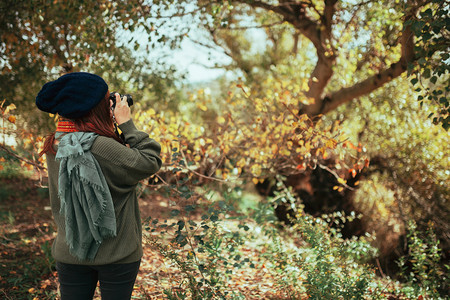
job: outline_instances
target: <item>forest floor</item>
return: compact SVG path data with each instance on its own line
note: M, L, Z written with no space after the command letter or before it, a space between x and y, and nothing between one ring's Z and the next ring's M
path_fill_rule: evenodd
M0 177L0 299L59 299L57 291L58 287L57 272L55 271L50 251L51 245L56 233L52 219L47 189L39 187L39 181L23 178L5 179ZM144 244L144 254L133 294L133 299L160 299L167 298L164 294L164 290L170 289L174 291L181 290L179 283L183 282L182 274L173 262L165 258L148 244ZM274 280L262 263L254 268L241 269L239 273L233 274L233 279L227 288L240 294L247 299L284 299L283 295L277 295L273 287ZM147 196L140 200L142 219L150 217L161 219L170 216L170 210L167 199L161 196ZM96 299L100 299L97 288ZM246 249L250 252L255 250Z

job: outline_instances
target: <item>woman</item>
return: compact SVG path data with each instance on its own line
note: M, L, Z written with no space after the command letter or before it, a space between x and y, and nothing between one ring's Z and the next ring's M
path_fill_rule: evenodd
M102 299L130 299L142 255L142 230L136 190L139 181L157 172L161 166L160 145L143 132L137 130L132 120L126 97L115 96L116 103L114 108L109 96L108 86L101 77L90 73L78 72L64 75L57 79L44 85L36 98L36 106L45 112L57 114L61 117L55 132L46 138L41 155L46 154L47 158L50 198L52 211L57 227L57 235L52 247L52 254L56 262L62 299L92 299L99 280ZM114 119L123 134L124 140L120 139L114 130Z

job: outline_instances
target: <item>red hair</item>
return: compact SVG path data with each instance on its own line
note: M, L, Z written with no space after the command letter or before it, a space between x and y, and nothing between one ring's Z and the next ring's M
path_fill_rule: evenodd
M109 90L104 98L92 109L88 113L88 114L80 118L71 120L74 122L76 130L82 132L93 132L98 134L102 136L110 137L121 143L123 143L114 130L114 124L111 115L109 95ZM44 144L43 150L38 154L41 156L46 153L49 152L56 154L56 152L53 146L55 141L55 131L46 137Z

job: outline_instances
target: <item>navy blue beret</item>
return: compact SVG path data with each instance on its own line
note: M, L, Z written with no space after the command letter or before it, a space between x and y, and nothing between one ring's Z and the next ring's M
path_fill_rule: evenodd
M79 118L84 116L104 98L108 90L108 86L104 80L99 76L94 74L83 72L74 72L62 76L56 80L46 83L36 97L36 104L39 109L45 112L56 114L71 119Z

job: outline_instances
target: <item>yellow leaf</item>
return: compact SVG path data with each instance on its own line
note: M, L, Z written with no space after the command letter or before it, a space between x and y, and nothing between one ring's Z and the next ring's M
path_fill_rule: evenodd
M288 156L291 154L289 150L285 149L282 149L280 152L281 155Z
M306 151L309 151L311 148L311 144L309 140L308 142L306 142L304 146Z
M36 290L34 288L30 288L28 291L30 293L32 293Z
M16 119L16 117L14 116L9 116L8 119L9 122L14 123L15 123Z
M277 144L272 144L271 149L272 149L272 153L275 154L277 152L278 148Z
M207 107L202 103L198 103L197 106L197 107L203 111L207 111Z
M229 173L227 172L223 172L222 177L225 181L229 176Z
M261 175L262 171L261 166L257 164L256 164L251 167L251 172L253 175L257 177Z
M334 149L336 147L337 143L334 139L331 139L327 141L325 146L328 148Z
M239 167L244 167L246 163L246 159L244 158L242 158L235 164Z
M346 184L346 180L341 178L338 178L337 181L341 184Z
M5 112L3 113L7 114L11 111L17 108L16 107L14 104L11 104L7 106Z
M253 178L252 181L254 184L258 184L259 181L258 178Z

